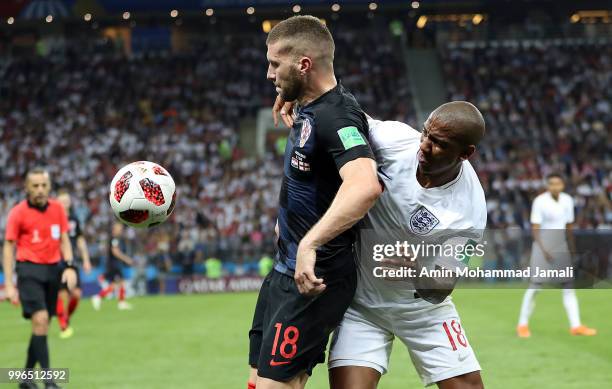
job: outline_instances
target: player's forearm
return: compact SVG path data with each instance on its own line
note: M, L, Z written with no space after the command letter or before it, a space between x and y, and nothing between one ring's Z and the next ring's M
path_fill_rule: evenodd
M90 263L90 259L87 244L85 239L81 236L82 237L77 238L77 247L79 251L80 257L82 258L83 262L88 264Z
M573 226L569 223L566 228L566 235L568 246L569 252L570 250L571 255L575 255L576 251L575 244L575 240L573 232Z
M5 285L13 285L13 275L14 253L14 243L10 241L4 241L3 248L3 269L5 281Z
M73 253L71 244L69 238L66 236L62 236L60 245L60 249L62 257L64 261L71 264L73 261Z
M115 248L114 250L113 248L113 254L120 260L128 265L131 265L133 261L132 260L132 259L120 250Z
M423 299L433 304L438 304L444 301L453 291L459 278L457 275L458 267L464 266L457 262L456 268L451 264L457 261L453 257L441 258L426 265L422 264L420 260L416 260L417 276L415 282L415 289ZM444 271L444 276L434 277L420 275L424 266L430 270Z
M541 238L540 230L539 225L532 225L532 236L537 245L538 245L543 252L545 252L546 251Z
M327 211L319 221L311 229L305 236L301 243L306 244L316 248L328 242L351 227L365 216L368 211L374 204L381 192L380 184L377 181L369 185L365 185L356 180L345 180L340 187L332 203Z

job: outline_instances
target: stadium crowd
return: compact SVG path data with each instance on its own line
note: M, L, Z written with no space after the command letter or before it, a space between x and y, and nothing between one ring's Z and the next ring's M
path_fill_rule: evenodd
M161 268L166 267L166 257L188 269L195 263L211 256L239 263L256 261L263 255L273 253L273 235L282 165L279 154L271 149L261 158L248 157L237 147L239 127L243 119L255 116L258 110L272 105L275 89L266 79L265 34L223 35L224 45L213 39L200 41L196 48L188 53L149 52L127 55L107 39L56 39L49 43L44 55L17 55L2 64L0 111L0 174L0 229L3 233L9 208L23 197L23 175L30 166L41 165L48 167L56 188L67 188L72 194L75 212L84 225L94 262L105 256L112 215L108 202L108 184L118 167L135 160L154 160L169 170L177 183L177 201L173 221L146 233L128 230L131 252L137 257L149 258ZM355 93L371 115L409 121L414 118L403 63L392 42L380 33L363 38L356 29L337 34L338 74L343 83ZM376 54L369 53L368 48L376 41Z
M486 193L489 215L488 223L490 227L516 226L525 229L529 227L529 213L532 200L543 189L543 177L552 172L558 172L566 176L566 190L575 198L577 228L592 229L612 226L612 47L608 44L555 44L531 41L531 44L510 43L506 46L467 47L463 46L442 50L442 57L449 99L472 101L481 109L486 120L488 133L474 162Z
M224 46L204 40L190 53L146 52L127 56L107 40L59 40L46 56L18 55L2 64L0 111L0 196L0 233L4 230L8 209L22 197L23 173L35 163L49 167L56 187L69 188L78 217L83 221L94 259L104 257L112 215L107 199L109 182L118 167L133 160L152 159L169 169L177 183L178 201L172 222L145 234L129 230L133 254L152 259L163 268L167 256L188 270L196 262L212 256L239 263L256 261L261 255L273 253L277 198L282 174L280 156L271 148L262 158L247 157L238 146L238 131L243 119L255 116L259 109L271 106L275 94L272 86L266 79L265 37L263 33L244 36L224 35ZM487 194L490 227L514 226L528 229L530 202L543 186L543 176L557 169L568 176L568 190L575 195L579 228L595 228L612 224L610 201L612 189L611 149L612 119L612 49L608 46L536 46L521 47L451 48L441 51L449 98L471 100L484 112L489 132L474 162ZM339 28L333 31L336 38L336 73L343 84L353 91L367 113L373 116L416 124L405 66L395 40L382 28L363 35L358 28Z

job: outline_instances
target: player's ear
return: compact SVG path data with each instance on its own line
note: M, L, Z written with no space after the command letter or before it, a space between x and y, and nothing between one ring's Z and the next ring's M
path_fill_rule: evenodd
M309 71L312 69L312 59L304 56L305 57L301 57L300 56L298 65L299 67L300 75L303 76Z
M464 152L460 155L460 159L463 161L468 159L474 154L476 150L476 146L474 145L470 145L465 148Z

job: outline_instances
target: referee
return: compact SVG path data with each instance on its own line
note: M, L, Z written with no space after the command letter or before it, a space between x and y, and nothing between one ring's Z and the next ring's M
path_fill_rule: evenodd
M32 369L38 361L40 368L46 369L50 367L47 337L50 317L55 314L58 292L61 282L66 282L70 290L75 287L77 274L72 266L73 256L68 233L68 220L64 209L60 203L48 198L51 184L48 172L41 168L34 168L27 173L25 183L27 198L16 205L9 212L3 249L3 266L6 282L6 296L14 303L21 301L23 317L32 321L32 333L28 347L25 368ZM13 272L14 258L17 258L17 289L13 283ZM18 386L25 389L38 388L33 382L23 382ZM60 388L53 382L45 382L45 389ZM59 263L62 257L65 261L65 266Z

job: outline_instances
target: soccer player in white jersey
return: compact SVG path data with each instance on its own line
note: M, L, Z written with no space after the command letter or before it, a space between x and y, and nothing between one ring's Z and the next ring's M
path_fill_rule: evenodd
M530 267L533 275L537 269L544 270L564 269L573 265L572 258L575 252L575 246L573 234L574 210L574 203L572 197L564 192L564 182L561 176L555 173L547 176L547 191L537 196L533 202L530 219L532 227L533 242ZM517 335L523 339L531 336L528 324L529 318L535 307L534 298L543 283L552 281L560 283L563 288L563 303L570 323L570 334L590 336L596 335L596 330L581 324L578 302L573 286L573 278L546 278L534 275L531 279L530 285L524 295L517 328Z
M484 134L485 126L481 113L472 104L465 102L451 102L438 107L428 118L421 133L401 122L369 120L370 141L379 166L379 177L386 188L366 217L366 223L379 234L394 233L401 230L418 238L462 230L464 236L479 240L486 225L486 205L483 189L473 168L467 160L474 152ZM483 388L479 364L469 343L454 305L448 296L454 287L422 290L406 279L400 282L375 277L371 269L377 265L372 258L360 258L360 276L355 297L333 339L329 358L330 386L334 389L367 389L376 388L381 377L387 370L394 336L399 338L407 347L414 365L424 385L436 384L443 389ZM286 125L292 122L288 113L292 105L277 101L274 110L274 119L278 111ZM451 258L440 258L438 265L451 269L458 264Z

